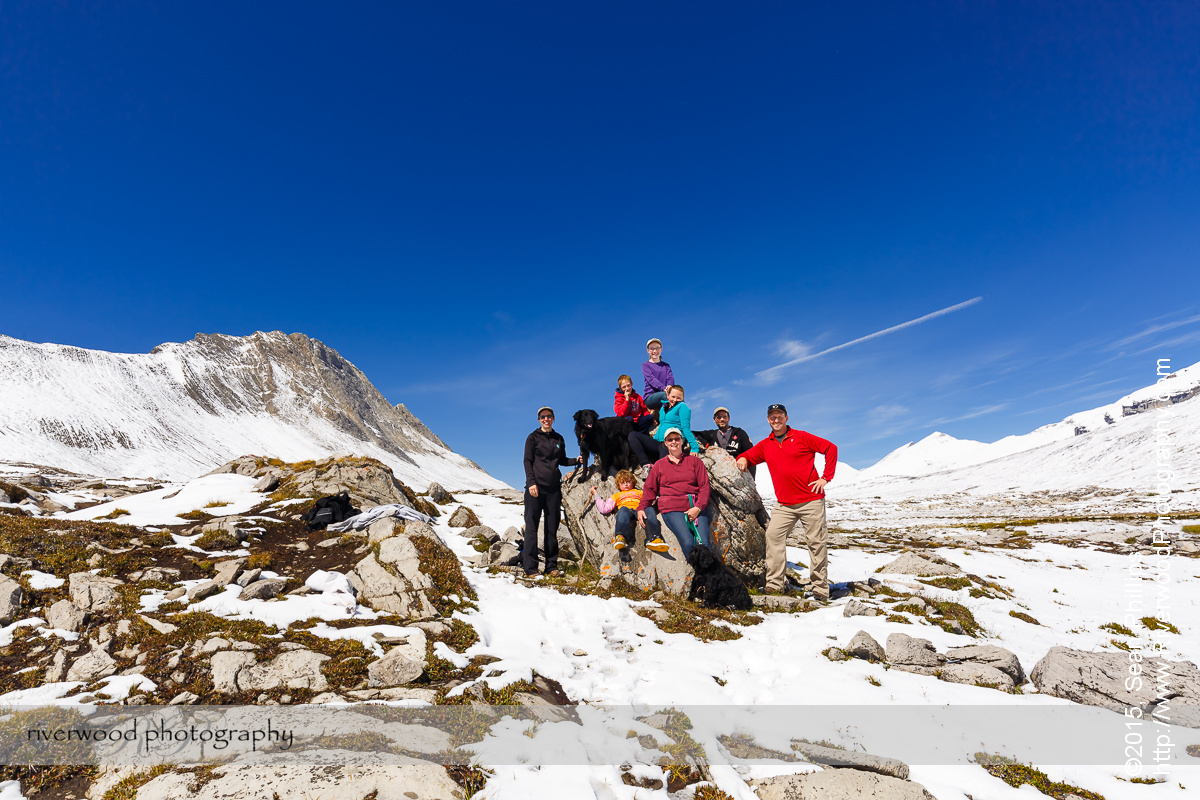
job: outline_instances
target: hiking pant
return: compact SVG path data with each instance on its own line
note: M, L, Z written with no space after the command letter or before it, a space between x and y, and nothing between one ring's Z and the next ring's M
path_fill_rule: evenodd
M771 511L770 521L765 533L766 554L766 592L781 592L785 587L786 549L786 538L798 522L802 524L810 556L810 575L813 595L828 599L829 589L827 574L827 548L828 532L824 499L817 499L809 502L791 505L779 505Z
M688 526L686 512L663 512L663 520L679 542L685 561L696 542L695 538ZM654 508L646 508L645 526L647 541L661 536L661 526ZM711 549L712 543L709 531L709 522L707 511L702 511L695 523L703 544Z
M658 391L646 395L644 399L645 404L648 409L655 410L660 409L661 405L667 401L667 393L664 391Z
M615 529L615 534L622 537L630 548L635 545L636 512L626 507L622 506L617 508L616 512Z
M524 494L525 514L525 530L522 554L522 565L526 573L535 573L538 569L538 539L539 523L544 513L545 519L545 539L544 543L545 569L547 573L557 569L558 549L557 533L561 514L561 487L552 487L538 486L538 497L532 497L527 486Z
M640 465L649 465L662 458L667 456L668 452L665 446L647 434L634 430L629 433L627 439Z
M646 414L634 420L633 419L634 430L646 434L653 428L657 421L652 414Z

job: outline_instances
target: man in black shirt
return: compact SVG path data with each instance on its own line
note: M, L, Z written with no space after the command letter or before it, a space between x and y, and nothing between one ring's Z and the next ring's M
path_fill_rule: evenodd
M561 574L557 567L558 550L557 533L561 512L561 474L558 467L580 463L580 458L570 459L565 455L565 442L562 436L553 430L554 411L544 406L538 410L539 428L527 436L524 453L525 487L524 499L525 509L525 530L522 557L522 565L527 576L537 575L538 566L538 530L541 517L545 515L545 570L547 575L556 576Z
M747 433L739 427L730 426L730 413L725 407L718 407L714 412L713 418L718 427L714 430L705 430L693 432L699 443L705 447L716 446L725 450L736 459L752 447L753 443ZM749 470L753 478L755 465L751 465Z

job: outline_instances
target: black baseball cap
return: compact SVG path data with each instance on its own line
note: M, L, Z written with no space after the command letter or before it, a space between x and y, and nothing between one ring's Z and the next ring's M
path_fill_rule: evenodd
M773 411L779 411L787 415L787 411L786 407L782 404L773 404L768 407L767 412L768 417Z

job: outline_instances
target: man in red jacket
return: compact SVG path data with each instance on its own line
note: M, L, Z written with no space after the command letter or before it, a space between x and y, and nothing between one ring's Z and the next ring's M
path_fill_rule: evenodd
M834 477L838 449L833 443L806 432L789 428L786 408L779 403L768 407L767 418L772 430L771 434L737 459L737 467L745 472L751 464L767 463L779 505L773 511L765 534L766 546L766 592L779 594L785 588L786 537L798 522L803 524L810 556L811 589L815 598L826 601L830 598L827 571L827 544L828 534L823 489ZM825 455L824 475L818 478L814 465L814 455L817 451Z

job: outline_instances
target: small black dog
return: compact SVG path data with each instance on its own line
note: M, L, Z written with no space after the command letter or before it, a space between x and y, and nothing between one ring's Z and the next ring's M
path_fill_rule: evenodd
M600 418L595 410L585 409L576 412L574 416L576 434L583 463L577 477L577 482L584 482L589 475L588 458L594 452L602 477L605 471L615 471L621 469L637 469L638 463L628 442L628 435L633 429L633 423L626 417L610 417Z
M719 607L740 610L749 610L754 607L747 589L729 567L722 563L708 547L698 543L691 550L688 556L688 562L692 566L694 573L688 597L689 601L702 600L704 607L715 608Z

